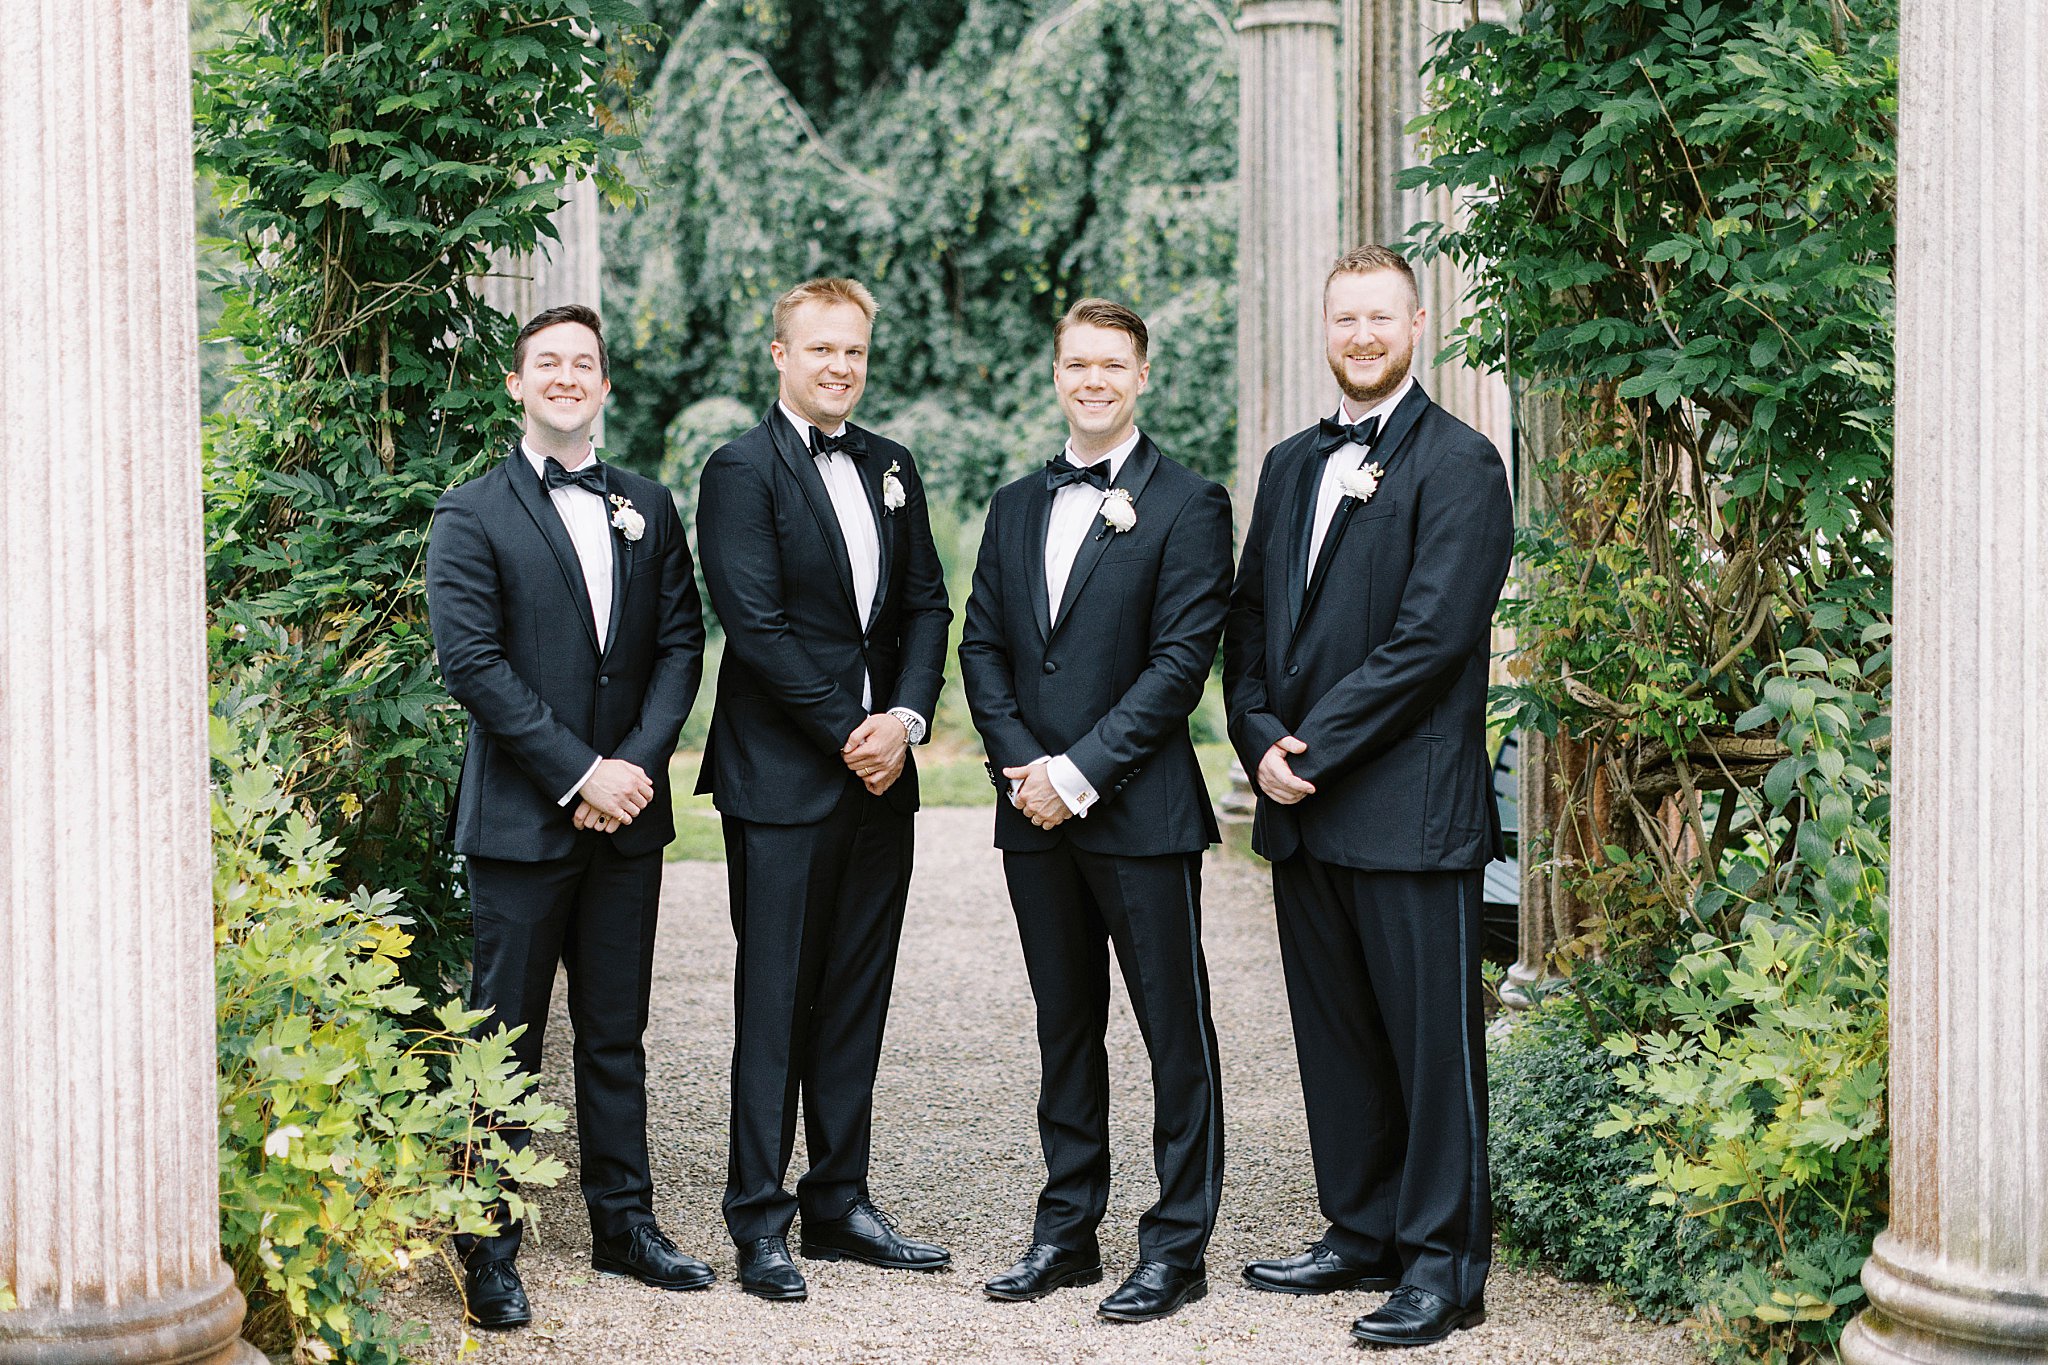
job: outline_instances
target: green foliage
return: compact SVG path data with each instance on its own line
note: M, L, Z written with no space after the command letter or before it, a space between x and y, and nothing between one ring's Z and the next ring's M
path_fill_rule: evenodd
M1886 1123L1888 864L1890 824L1887 699L1864 674L1885 678L1889 651L1876 653L1864 667L1797 648L1761 684L1764 699L1745 725L1773 724L1789 752L1765 782L1763 800L1778 812L1776 849L1753 838L1697 899L1700 924L1724 924L1739 909L1733 931L1701 928L1643 1000L1655 1027L1608 1037L1609 1051L1634 1060L1617 1073L1622 1099L1598 1135L1642 1134L1654 1169L1636 1177L1656 1201L1701 1215L1746 1264L1707 1286L1700 1319L1731 1359L1800 1360L1831 1346L1863 1295L1856 1278L1883 1217L1889 1147Z
M418 985L434 987L463 960L466 930L443 831L462 735L432 663L420 563L432 507L442 490L482 468L518 430L502 384L512 329L471 293L492 251L523 252L554 232L547 220L566 178L588 173L610 194L623 194L615 158L631 145L589 93L607 59L577 28L612 28L632 16L620 0L248 0L249 28L211 57L196 86L199 164L220 182L237 261L220 330L242 354L235 394L207 431L208 582L215 670L271 697L308 762L297 792L334 840L341 881L394 886L420 920L420 945L407 970Z
M663 458L662 434L678 413L707 399L733 399L757 416L773 397L769 308L778 293L814 273L856 274L872 285L882 305L864 417L917 449L929 482L973 505L1014 468L1048 458L1064 435L1050 389L1051 326L1070 301L1092 291L1119 297L1145 313L1154 333L1153 379L1141 420L1172 455L1226 478L1234 462L1234 405L1226 401L1234 356L1236 46L1223 13L1207 0L1091 0L1055 6L1016 0L924 7L884 0L835 7L795 0L699 5L668 48L652 92L646 156L654 190L639 211L616 218L607 244L608 304L623 323L616 346L618 395L606 435L612 449L651 472ZM872 44L894 31L885 59Z
M0 1312L14 1311L18 1306L14 1295L5 1280L0 1280Z
M401 1021L422 1014L423 998L398 975L412 941L390 890L333 897L335 846L308 817L273 757L277 746L245 712L212 720L214 873L223 1250L251 1307L245 1334L270 1350L296 1349L306 1358L396 1363L415 1339L375 1308L384 1279L435 1253L454 1232L485 1232L502 1174L529 1186L554 1184L566 1171L557 1159L509 1149L498 1124L559 1132L567 1114L528 1095L533 1079L516 1073L507 1030L472 1037L487 1016L451 1000L434 1012L435 1027L412 1030ZM516 1193L504 1192L515 1213L525 1208Z
M1658 1205L1636 1179L1652 1169L1645 1155L1630 1145L1593 1135L1593 1124L1623 1097L1614 1080L1615 1059L1598 1045L1575 999L1554 993L1538 1009L1515 1017L1512 1029L1490 1041L1488 1060L1491 1112L1489 1151L1496 1232L1504 1249L1541 1257L1567 1278L1602 1280L1622 1292L1640 1310L1658 1318L1680 1317L1693 1306L1696 1281L1714 1265L1701 1226L1670 1207Z
M1560 772L1570 813L1549 853L1593 915L1569 955L1586 959L1572 985L1613 1046L1635 1048L1606 1139L1637 1136L1644 1189L1698 1219L1712 1248L1740 1262L1695 1280L1696 1320L1728 1359L1810 1359L1838 1337L1875 1220L1887 1147L1882 1133L1886 658L1860 659L1889 630L1893 288L1897 49L1895 0L1531 0L1514 25L1479 24L1448 36L1430 64L1435 110L1416 123L1433 161L1407 180L1461 196L1457 219L1416 229L1423 249L1455 255L1478 285L1454 355L1507 370L1559 423L1536 457L1536 495L1523 510L1521 586L1501 614L1517 635L1514 683L1495 690L1496 720L1569 737L1577 766Z

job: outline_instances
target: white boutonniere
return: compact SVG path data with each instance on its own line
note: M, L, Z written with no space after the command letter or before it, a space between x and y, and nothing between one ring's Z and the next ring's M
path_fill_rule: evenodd
M1127 532L1135 527L1137 520L1134 502L1128 489L1116 488L1106 493L1100 508L1100 514L1108 527L1117 534Z
M636 542L643 537L645 529L645 518L624 495L612 494L608 498L614 509L609 524L620 531L628 542Z
M1376 491L1384 472L1382 465L1376 462L1365 464L1355 470L1339 471L1339 485L1341 493L1362 503L1369 502Z
M885 514L899 510L906 504L906 495L899 477L900 463L893 461L884 474L882 484L882 504Z

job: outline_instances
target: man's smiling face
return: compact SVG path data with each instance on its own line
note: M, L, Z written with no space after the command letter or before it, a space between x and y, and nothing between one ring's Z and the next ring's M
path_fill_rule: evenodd
M562 322L543 328L529 336L519 370L507 375L507 390L523 406L529 431L544 429L569 437L588 434L598 417L612 385L605 375L598 337L589 327L577 322Z
M1327 360L1338 384L1357 413L1390 397L1408 375L1425 318L1406 278L1395 270L1381 269L1362 273L1344 272L1331 277L1326 287L1324 317Z
M771 353L780 375L780 398L792 411L830 435L850 417L864 390L872 325L861 307L851 302L827 298L807 300L788 315L785 340L771 342Z

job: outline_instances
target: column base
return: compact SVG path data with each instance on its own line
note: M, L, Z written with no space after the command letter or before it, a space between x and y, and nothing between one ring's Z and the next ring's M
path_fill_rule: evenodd
M1943 1262L1903 1245L1888 1233L1879 1236L1861 1277L1872 1306L1850 1324L1841 1341L1842 1358L1850 1365L2036 1365L2048 1354L2048 1285L1989 1276L1953 1262Z
M0 1315L0 1365L265 1365L265 1356L239 1337L246 1304L224 1263L214 1283L112 1308L99 1305L75 1307L67 1311L31 1308Z
M1521 960L1508 967L1504 983L1498 993L1500 1001L1505 1008L1519 1010L1532 1008L1541 1000L1548 990L1563 979L1548 971L1542 962L1532 966Z

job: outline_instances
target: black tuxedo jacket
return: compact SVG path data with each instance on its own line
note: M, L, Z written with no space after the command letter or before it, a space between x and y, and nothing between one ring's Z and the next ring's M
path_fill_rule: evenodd
M851 563L831 498L810 453L778 405L754 428L712 454L702 474L696 527L706 586L725 635L712 722L697 791L710 793L722 814L762 824L809 824L827 817L850 776L839 754L848 736L871 712L861 706L863 667L871 680L873 713L905 706L934 722L952 613L930 531L925 495L910 453L903 446L858 427L869 453L859 462L879 531L880 573L871 613L865 622L856 613ZM918 805L915 762L907 760L904 774L883 794L894 810L911 813ZM893 469L905 492L905 506L890 512L883 506L883 479Z
M1266 457L1232 598L1225 647L1225 681L1232 741L1249 774L1276 740L1291 734L1309 746L1290 766L1319 790L1292 807L1259 796L1253 847L1274 862L1305 848L1320 861L1361 869L1419 871L1474 869L1503 853L1487 752L1484 710L1491 621L1512 553L1511 507L1503 463L1489 441L1433 403L1417 384L1393 411L1371 453L1385 473L1369 502L1340 501L1311 578L1305 556L1322 464L1313 427L1274 446Z
M1077 552L1056 617L1049 611L1044 555L1053 496L1040 469L1006 486L992 499L974 575L960 655L967 698L997 785L995 844L1006 851L1046 850L1063 838L1090 852L1139 856L1200 852L1219 835L1187 726L1215 659L1230 587L1232 522L1226 490L1167 458L1143 435L1114 482L1131 493L1138 520L1128 532L1114 533L1101 522ZM1001 769L1064 752L1100 794L1085 818L1071 818L1050 832L1037 828L1010 804Z
M471 725L452 822L455 848L462 854L529 863L566 856L574 847L573 808L557 802L601 756L629 760L647 772L656 790L649 807L611 837L620 853L639 854L665 847L674 837L667 768L701 679L704 632L691 558L674 501L663 486L614 465L606 466L611 492L627 497L646 523L637 543L613 530L614 591L606 647L600 651L580 561L546 490L515 442L508 456L488 472L444 494L436 508L425 565L430 617L440 667L448 692L470 712Z

